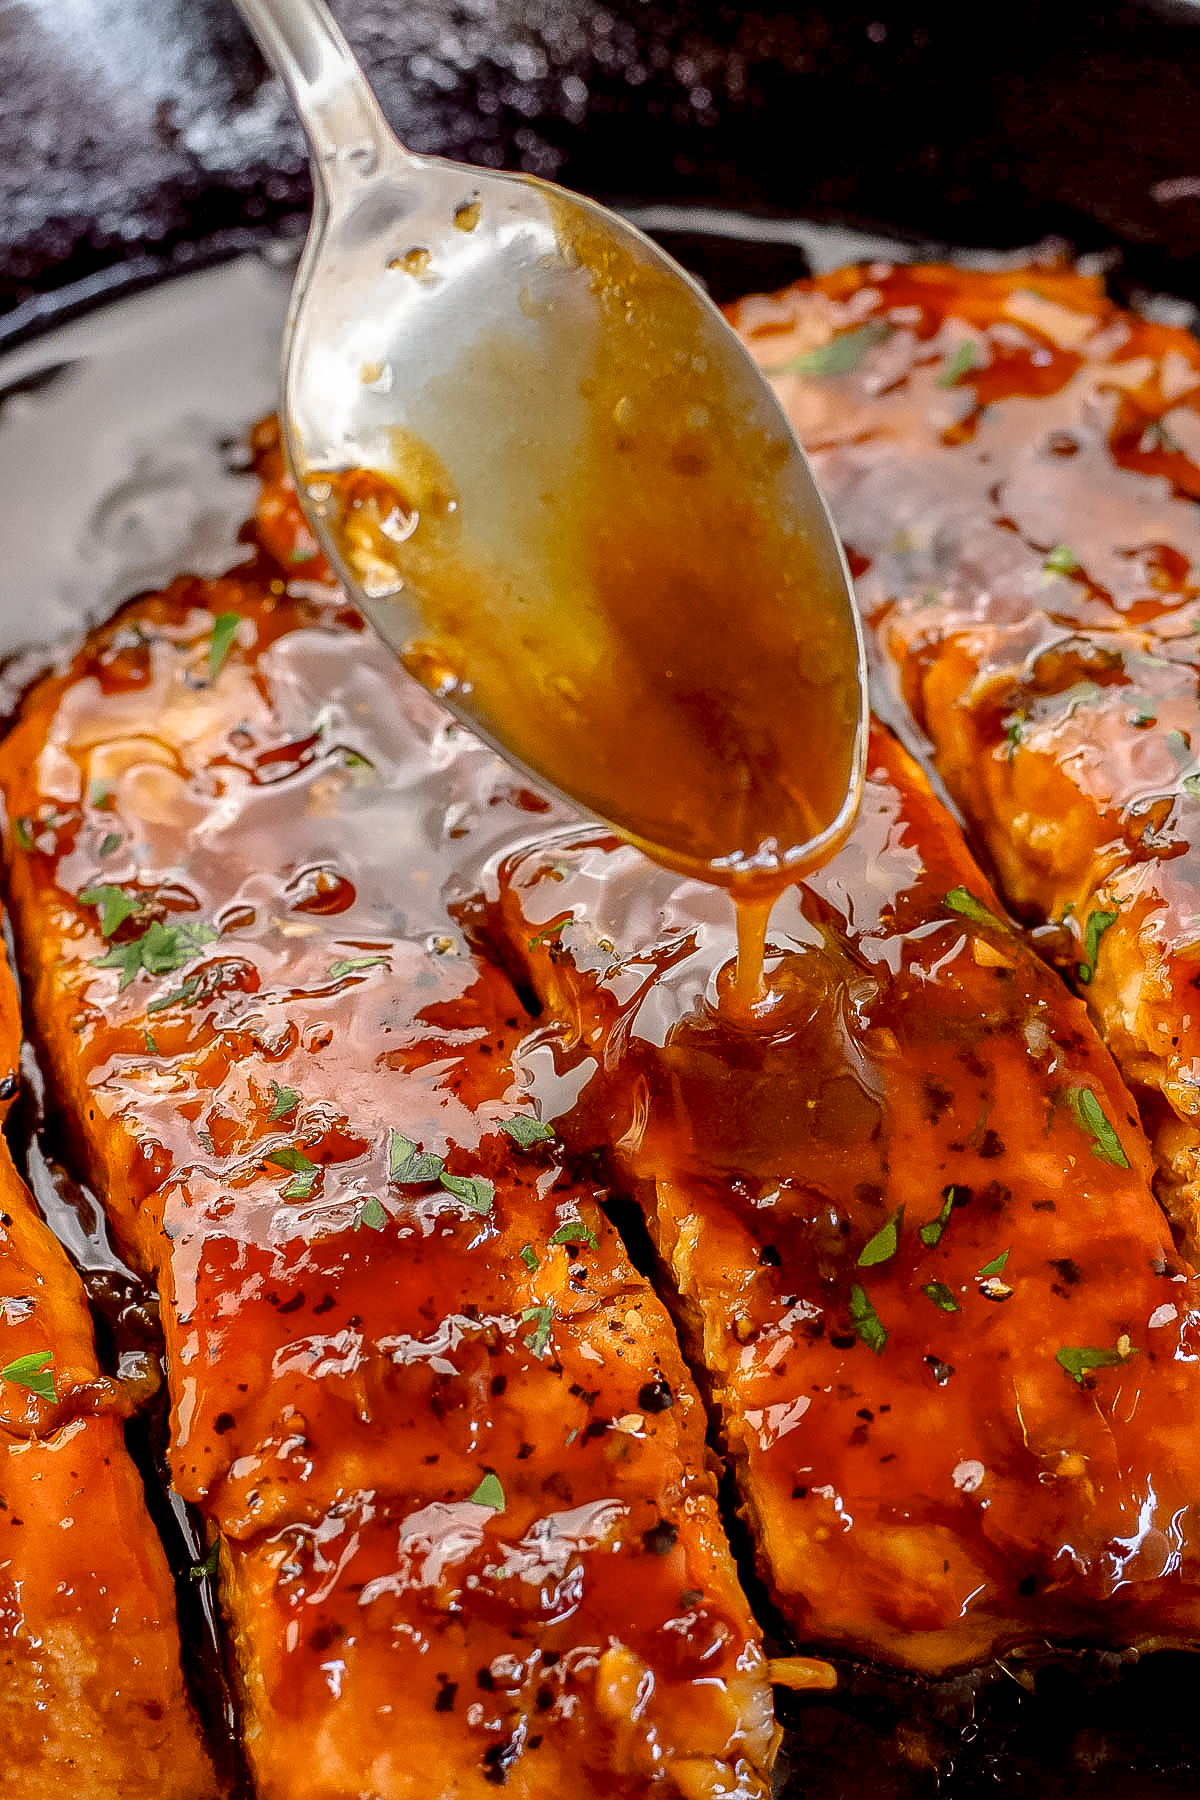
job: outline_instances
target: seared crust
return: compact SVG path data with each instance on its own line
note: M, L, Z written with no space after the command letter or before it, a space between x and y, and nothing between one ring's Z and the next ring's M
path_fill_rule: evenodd
M1200 587L1200 348L1190 333L1116 308L1098 282L1058 265L984 274L945 267L852 269L734 310L735 322L766 369L814 459L856 568L860 601L947 785L988 857L1011 908L1044 931L1040 943L1075 977L1142 1106L1159 1165L1159 1190L1191 1255L1200 1244L1200 1011L1190 1003L1200 965L1200 706ZM822 373L822 345L857 332L839 373Z
M719 1408L764 1573L782 1610L803 1637L933 1672L984 1659L1009 1644L1055 1636L1117 1644L1200 1632L1190 1514L1200 1483L1195 1434L1200 1298L1149 1189L1149 1159L1129 1094L1078 1003L1010 928L958 831L908 756L877 728L862 816L848 845L820 875L778 906L767 938L771 1000L748 1027L712 1005L731 978L732 928L701 890L652 870L630 850L596 837L521 852L500 868L498 915L558 1027L557 1061L583 1084L571 1130L611 1133L639 1190Z
M446 908L453 869L541 802L513 791L509 773L449 725L318 583L291 592L262 564L218 584L180 583L94 634L67 674L34 688L0 756L10 820L26 819L13 844L11 883L36 1020L89 1168L125 1253L159 1284L168 1354L174 1482L221 1538L221 1593L241 1672L246 1746L261 1794L293 1800L484 1794L502 1778L515 1796L762 1795L775 1737L761 1645L724 1546L704 1444L704 1414L664 1312L598 1208L599 1191L570 1181L528 1111L518 1047L529 1022L505 975L477 958ZM82 894L106 885L137 906L118 922ZM524 1146L502 1128L516 1119L535 1129ZM220 655L223 613L241 621Z

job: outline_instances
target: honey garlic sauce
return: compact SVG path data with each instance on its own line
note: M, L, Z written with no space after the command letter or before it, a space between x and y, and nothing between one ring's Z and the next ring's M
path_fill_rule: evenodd
M712 328L690 287L667 277L649 259L562 220L559 253L570 277L531 286L522 303L530 333L491 328L462 373L478 408L525 417L524 394L545 368L587 367L579 392L562 393L539 420L536 434L485 463L464 439L457 370L421 399L433 421L422 434L396 429L390 468L308 474L307 483L377 624L411 673L530 770L674 870L727 886L738 898L766 900L836 846L852 818L861 774L865 697L860 691L858 631L836 545L791 434L767 393L712 355Z

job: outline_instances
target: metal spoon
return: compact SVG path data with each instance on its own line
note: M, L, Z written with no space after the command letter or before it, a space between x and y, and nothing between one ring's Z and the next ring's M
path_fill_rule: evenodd
M804 456L756 366L701 289L651 241L602 207L544 182L410 154L394 139L342 34L320 0L236 0L267 56L284 80L309 137L316 190L315 216L293 293L285 353L283 421L293 475L321 547L405 666L505 755L669 865L762 901L838 847L858 808L865 752L866 684L861 635L842 552Z

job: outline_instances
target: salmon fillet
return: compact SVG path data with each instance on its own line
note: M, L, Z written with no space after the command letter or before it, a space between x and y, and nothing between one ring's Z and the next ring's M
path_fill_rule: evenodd
M453 913L459 869L486 858L497 833L545 809L417 690L346 609L267 489L262 517L288 566L309 565L290 585L265 558L217 583L187 581L128 607L90 638L67 671L32 688L0 755L10 832L10 886L34 1018L79 1148L123 1252L159 1288L167 1353L173 1481L219 1542L221 1600L239 1669L246 1749L260 1795L300 1800L484 1795L499 1783L518 1796L763 1796L775 1740L765 1657L721 1532L702 1407L665 1312L603 1215L600 1190L529 1111L523 1043L530 1022L506 975L477 956Z

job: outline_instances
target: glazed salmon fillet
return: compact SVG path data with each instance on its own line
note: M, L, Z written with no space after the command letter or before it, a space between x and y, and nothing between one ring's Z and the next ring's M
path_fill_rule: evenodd
M104 1376L98 1364L92 1324L81 1279L44 1223L0 1139L0 1775L6 1795L33 1800L212 1800L218 1787L184 1691L172 1578L148 1514L141 1478L125 1446L123 1424L138 1395ZM15 989L6 963L0 967L0 1091L5 1109L16 1091L20 1034Z
M557 1076L580 1094L564 1134L616 1143L679 1303L686 1336L721 1419L763 1574L777 1606L801 1638L933 1673L986 1659L1009 1645L1051 1637L1125 1644L1200 1634L1193 1511L1200 1488L1200 1293L1149 1187L1150 1160L1130 1096L1083 1008L1010 926L951 818L905 751L876 727L861 818L846 848L817 876L778 902L768 935L768 997L749 1021L729 1011L734 935L720 896L665 874L610 838L566 833L499 863L493 902L499 927L544 1001Z
M1200 347L1188 330L1122 310L1106 299L1099 281L1058 265L993 272L882 264L847 270L734 309L735 323L775 385L814 462L852 557L860 600L880 652L1012 908L1077 983L1139 1100L1157 1154L1159 1192L1192 1256L1200 1243L1200 1011L1193 1003L1200 971L1200 709L1196 700L1200 652Z
M764 1796L775 1739L765 1657L719 1523L702 1406L665 1311L600 1210L603 1193L530 1110L523 1044L530 1022L505 973L476 955L455 915L461 870L545 806L418 692L327 585L286 580L263 559L219 583L187 582L128 607L89 639L68 670L33 687L0 754L10 831L10 884L34 1016L72 1131L121 1249L160 1291L170 1391L172 1476L218 1546L220 1597L239 1672L244 1744L259 1794L272 1800L483 1796L502 1784L516 1796ZM318 576L294 521L278 542L286 561ZM284 531L266 493L264 535Z

